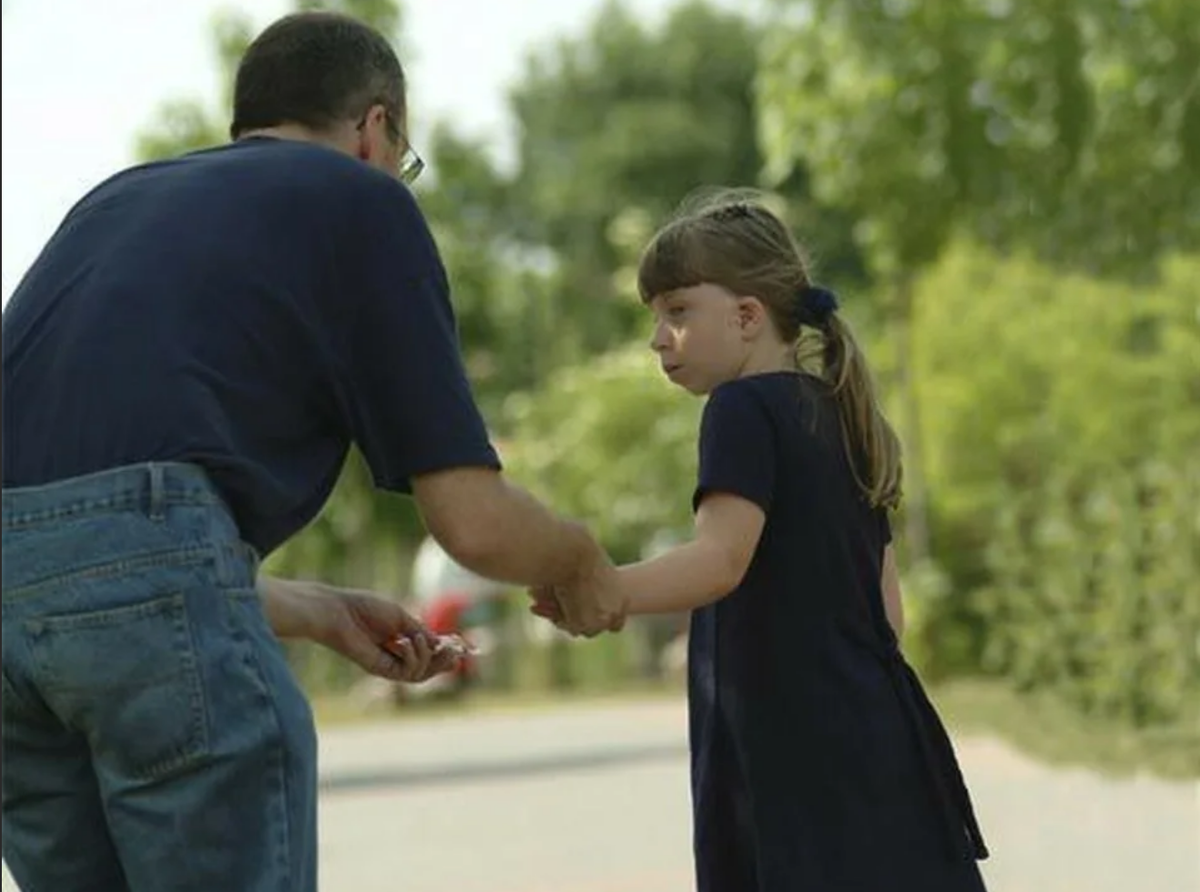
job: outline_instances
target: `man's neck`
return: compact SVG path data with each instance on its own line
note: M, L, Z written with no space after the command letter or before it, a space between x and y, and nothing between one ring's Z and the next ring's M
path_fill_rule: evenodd
M302 125L292 124L283 124L277 126L261 128L245 131L239 135L238 140L253 138L266 138L306 142L324 146L344 151L343 147L329 134L318 132Z

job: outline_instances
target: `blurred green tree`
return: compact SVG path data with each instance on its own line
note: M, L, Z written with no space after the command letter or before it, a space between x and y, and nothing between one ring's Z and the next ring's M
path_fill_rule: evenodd
M919 562L931 553L925 453L914 374L913 282L958 231L968 231L1002 251L1021 245L1062 266L1151 278L1164 251L1195 248L1200 234L1200 177L1196 176L1200 125L1200 69L1195 65L1200 9L1184 0L1151 0L1135 3L1046 0L971 1L952 4L897 2L840 3L833 0L776 0L759 83L762 131L772 178L785 178L798 162L809 166L817 198L849 210L860 222L856 231L874 272L891 294L890 358L899 379L908 475L906 537L910 557Z
M1179 719L1200 678L1200 519L1195 508L1200 482L1200 310L1195 285L1200 273L1198 258L1168 257L1159 282L1132 295L1128 283L1060 272L1025 255L998 260L985 250L958 242L917 282L915 378L922 405L934 508L936 553L947 577L941 602L926 606L913 643L932 675L979 669L1008 676L1024 687L1056 690L1082 707L1139 722Z
M509 96L517 136L515 170L500 170L483 141L465 138L448 126L438 126L431 145L435 181L422 195L451 273L468 363L489 418L502 430L507 416L499 409L507 394L537 385L557 371L627 342L639 330L641 315L631 287L631 263L654 230L689 193L702 186L758 184L762 167L753 90L760 31L747 17L700 2L677 5L656 27L645 26L625 3L606 3L583 32L535 48ZM799 168L779 186L791 223L803 234L824 275L844 281L862 281L863 270L846 215L813 202L804 170Z
M771 178L781 181L800 162L810 167L817 196L833 205L849 208L859 222L856 232L885 296L903 407L901 429L906 451L906 542L911 559L917 563L930 556L924 460L912 372L911 320L914 275L938 257L958 214L995 165L996 148L986 140L983 111L972 104L969 94L981 14L969 4L853 3L814 0L775 3L776 19L766 37L758 92L762 109L761 128Z
M228 138L228 110L231 105L237 64L255 34L255 26L248 15L231 7L219 11L212 20L212 37L219 75L219 100L217 109L196 98L168 100L155 112L153 119L135 139L136 153L140 160L153 160L219 144ZM402 8L398 0L294 0L295 11L330 10L352 15L369 23L385 34L400 36L402 24Z
M1017 243L1057 266L1145 280L1154 276L1160 257L1200 247L1200 43L1200 8L1186 0L1144 0L1132 4L1118 0L1020 0L1006 4L985 3L988 36L970 85L972 102L986 114L986 137L998 152L987 188L968 223L986 241L1003 249Z
M580 357L625 343L640 326L640 308L628 299L627 283L612 274L626 262L621 223L640 218L646 238L692 192L701 187L760 185L764 159L758 144L758 115L753 92L762 30L747 16L700 2L681 2L655 27L646 26L626 3L608 2L600 9L585 32L541 48L530 56L523 76L511 92L511 106L517 122L518 168L514 178L514 198L521 212L514 217L523 243L550 251L557 262L555 284L575 322L558 332L564 354ZM811 240L810 247L827 275L848 280L861 277L863 268L852 242L849 219L810 200L807 175L801 166L775 186L787 200L792 223Z
M499 171L484 141L463 136L443 122L434 127L429 151L436 180L421 190L422 203L435 234L451 280L464 355L485 416L498 427L503 428L502 402L508 394L531 387L552 369L575 357L565 355L556 332L572 324L571 305L556 299L553 257L519 242L520 210L511 178Z
M512 396L506 408L514 436L504 455L514 477L553 502L561 510L590 524L617 560L637 560L654 537L664 532L688 533L691 525L690 493L695 485L697 435L702 401L688 397L664 380L646 347L634 345L563 371L532 393Z
M1197 387L1194 299L1181 290L1183 261L1162 261L1200 242L1200 69L1196 65L1200 7L1178 0L1131 3L1047 0L971 1L957 4L780 2L765 44L759 90L764 141L773 177L785 177L797 161L809 166L818 198L848 208L862 222L857 232L873 271L891 292L892 321L877 355L898 372L910 489L906 515L910 571L936 598L921 606L927 639L913 646L936 656L935 672L987 667L1034 685L1075 687L1075 702L1094 708L1123 699L1125 713L1164 714L1159 687L1157 706L1129 706L1146 673L1131 671L1122 691L1080 693L1090 684L1079 658L1051 654L1052 641L1071 647L1124 646L1128 656L1149 642L1106 612L1107 638L1082 622L1096 613L1095 592L1124 584L1089 576L1097 535L1112 543L1116 527L1090 527L1083 504L1157 505L1152 481L1174 474L1182 490L1193 477ZM1006 264L960 251L925 275L961 233L1002 253L1019 251L1057 267L1140 282L1136 290L1053 273L1024 261ZM1138 593L1120 601L1148 611L1144 624L1161 643L1173 619L1163 596ZM1131 514L1141 540L1156 542L1166 508ZM1173 597L1195 596L1194 581L1180 572L1168 584ZM1106 481L1135 472L1144 483L1118 493ZM1144 567L1150 553L1127 543L1128 566ZM1054 599L1072 598L1075 625ZM1081 543L1076 552L1046 545L1059 540ZM1185 525L1172 541L1190 542ZM1056 541L1049 529L1075 531Z

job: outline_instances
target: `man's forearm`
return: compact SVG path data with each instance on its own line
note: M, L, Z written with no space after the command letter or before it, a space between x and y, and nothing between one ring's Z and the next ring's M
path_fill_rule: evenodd
M413 479L413 491L429 533L456 562L485 577L521 585L540 586L570 585L608 560L584 526L562 519L525 490L506 481L501 474L489 468L458 468L420 476Z
M571 583L585 565L597 557L598 545L583 525L561 519L522 488L501 480L501 487L487 504L480 506L480 521L485 530L458 560L473 571L489 578L522 585L557 585Z
M318 619L320 586L316 583L281 579L265 575L259 575L256 586L262 603L265 616L276 636L282 639L299 638L319 640L321 627Z

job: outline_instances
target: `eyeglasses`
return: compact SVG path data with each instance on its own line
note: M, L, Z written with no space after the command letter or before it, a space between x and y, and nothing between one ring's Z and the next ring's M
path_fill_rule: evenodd
M404 150L399 160L396 173L399 179L407 185L412 185L426 167L425 162L408 141L407 137L402 133L398 123L384 101L378 100L371 105L383 105L385 110L385 124L389 136L396 144L403 143ZM356 129L361 131L365 125L370 109L368 109L359 121Z
M401 181L407 185L412 185L426 167L425 162L406 140L406 148L399 161L397 173Z

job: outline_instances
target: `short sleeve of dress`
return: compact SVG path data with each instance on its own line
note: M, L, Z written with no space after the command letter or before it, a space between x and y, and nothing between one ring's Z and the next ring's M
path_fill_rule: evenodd
M693 497L693 509L698 508L704 497L710 493L721 492L737 495L750 501L769 513L775 484L776 464L776 441L774 425L765 403L751 385L741 379L721 385L711 393L703 412L699 441L699 465L698 484Z

